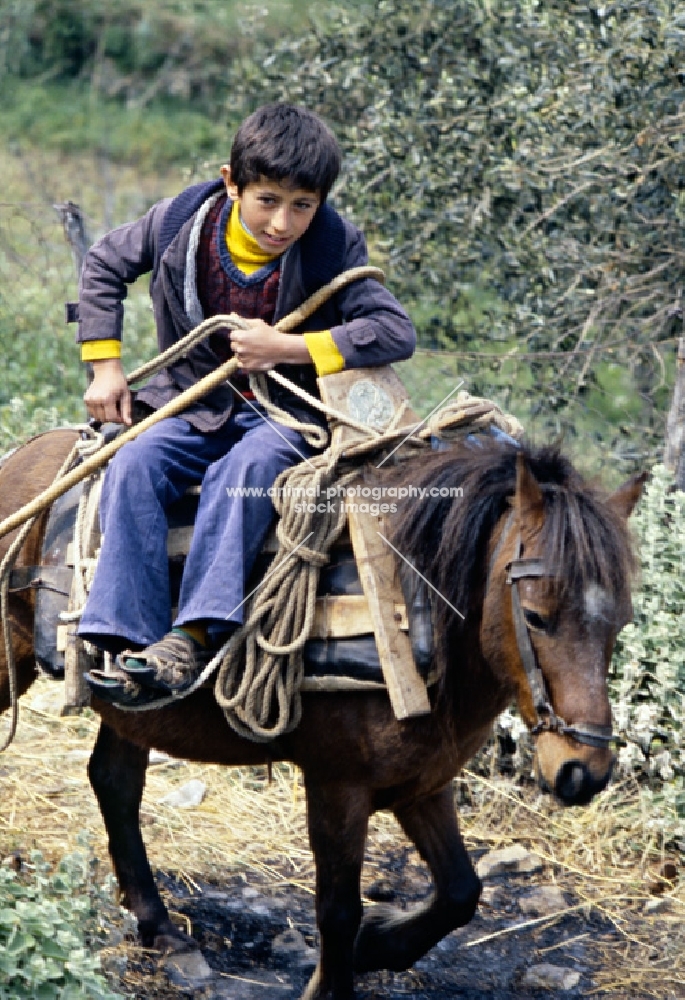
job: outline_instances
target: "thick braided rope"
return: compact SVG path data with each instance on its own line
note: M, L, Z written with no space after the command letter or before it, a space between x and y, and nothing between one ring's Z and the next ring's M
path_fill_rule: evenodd
M428 438L432 436L449 441L478 429L490 426L494 426L516 439L522 437L524 432L523 426L514 415L506 414L493 401L480 397L475 397L462 390L457 394L456 399L438 410L426 421L425 430L418 432L422 438Z
M300 690L304 673L304 646L312 631L320 569L328 562L328 552L345 527L346 515L342 503L326 504L326 512L307 512L291 501L293 497L326 496L331 485L345 483L358 473L354 470L341 477L338 473L338 455L329 451L280 474L276 482L275 506L280 517L277 526L279 549L273 563L259 588L244 625L234 636L225 649L215 687L215 696L232 728L241 735L258 742L270 740L295 728L301 719Z
M384 432L376 432L362 425L363 438L351 446L339 447L285 471L277 478L274 503L280 518L277 528L279 549L271 569L254 594L245 623L221 651L219 672L215 686L215 696L230 726L240 735L256 742L267 741L295 729L301 718L300 690L304 674L304 645L310 634L314 618L319 572L328 560L329 549L343 530L347 518L339 498L331 510L308 512L295 502L301 498L328 496L328 488L335 485L338 498L344 486L359 475L359 460L405 440L425 449L433 435L450 437L492 424L517 437L523 429L515 418L504 415L496 404L462 392L453 403L434 413L416 437L399 425L407 404L400 407ZM325 406L288 382L287 387L318 408ZM352 469L340 475L339 465L344 456L348 470L350 460L356 459ZM261 400L270 416L274 416L272 405L264 395ZM285 413L290 426L298 424ZM344 413L335 415L347 424Z

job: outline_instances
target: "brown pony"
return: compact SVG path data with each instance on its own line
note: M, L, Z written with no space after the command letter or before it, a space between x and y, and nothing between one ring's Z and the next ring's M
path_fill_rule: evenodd
M103 719L88 769L107 829L112 860L124 900L136 916L144 944L186 950L195 944L175 928L155 886L140 832L139 811L150 747L187 759L231 765L251 765L287 758L303 770L307 800L309 837L316 864L316 910L321 943L319 961L303 1000L353 1000L353 974L378 969L405 970L453 929L471 920L482 888L460 837L451 780L486 740L496 717L513 700L536 737L537 771L541 785L569 804L583 804L607 785L612 767L611 716L606 677L615 637L631 615L630 584L633 561L626 521L640 494L644 477L635 477L609 497L587 484L564 456L551 449L519 448L484 437L480 447L464 445L405 462L389 481L425 488L462 486L461 498L409 499L395 516L394 545L443 596L434 598L435 669L441 680L431 689L432 712L428 716L397 722L385 693L305 694L302 722L295 731L266 745L242 739L230 729L210 690L202 689L177 706L133 714L96 702ZM405 913L378 904L362 914L360 880L369 816L378 809L390 809L432 872L434 891L422 905ZM38 438L8 458L0 470L0 517L7 516L47 485L74 440L72 432L58 432ZM32 605L25 593L12 596L20 692L27 689L36 675L31 646ZM21 557L26 564L35 559L41 528L38 524ZM0 709L8 705L7 670L0 664Z

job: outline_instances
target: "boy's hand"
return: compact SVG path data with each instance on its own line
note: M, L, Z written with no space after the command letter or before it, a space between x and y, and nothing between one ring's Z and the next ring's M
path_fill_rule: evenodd
M92 365L94 377L84 396L84 400L89 414L98 421L120 423L130 426L132 422L132 398L120 359L93 360Z
M280 332L261 320L251 320L249 330L235 330L231 332L230 341L233 352L240 364L242 372L260 372L267 371L282 363L301 364L311 363L311 356L303 336Z

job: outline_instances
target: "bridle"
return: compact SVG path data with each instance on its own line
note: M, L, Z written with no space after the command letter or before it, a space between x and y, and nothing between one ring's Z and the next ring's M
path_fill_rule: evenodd
M518 651L525 671L537 720L530 730L533 736L548 732L570 737L579 743L600 749L609 747L614 741L612 727L590 723L568 724L554 711L543 674L538 664L521 604L517 581L523 579L553 577L542 558L522 558L523 544L519 530L515 545L515 556L506 566L506 583L511 589L511 605ZM515 513L511 511L489 564L492 569L501 548L509 533Z

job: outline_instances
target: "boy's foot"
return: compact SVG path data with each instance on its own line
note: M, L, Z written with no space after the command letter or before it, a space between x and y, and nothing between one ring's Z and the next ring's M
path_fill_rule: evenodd
M159 692L158 697L185 692L196 681L206 666L215 655L215 651L204 647L189 635L179 629L174 629L160 640L140 652L124 651L117 660L117 667L131 680L150 692Z
M124 708L149 704L160 699L160 694L150 689L144 688L130 679L123 671L119 670L108 672L98 669L83 674L92 692L102 701Z

